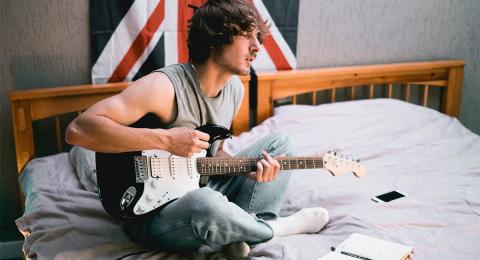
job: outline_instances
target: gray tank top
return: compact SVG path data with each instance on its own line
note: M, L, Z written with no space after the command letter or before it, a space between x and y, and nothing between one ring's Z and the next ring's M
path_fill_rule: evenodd
M203 125L210 124L215 124L223 126L229 129L232 123L234 117L239 108L243 93L243 88L242 83L238 77L234 76L228 81L223 89L217 97L208 97L200 87L200 83L194 67L189 63L177 64L171 65L155 71L164 73L171 81L174 87L176 103L176 115L172 121L165 124L161 124L161 128L167 129L174 127L181 127L196 128ZM211 150L212 155L215 155L220 142L217 141L212 145Z

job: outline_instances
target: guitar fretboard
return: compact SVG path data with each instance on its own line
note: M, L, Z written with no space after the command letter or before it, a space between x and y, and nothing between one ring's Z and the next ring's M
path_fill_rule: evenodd
M199 174L204 175L218 175L222 174L233 175L241 175L258 170L256 165L259 160L258 158L244 158L240 157L232 158L227 157L223 158L206 157L204 158L197 158L197 169ZM320 157L290 157L286 158L280 157L276 158L280 165L280 170L312 169L315 168L323 168L323 159Z

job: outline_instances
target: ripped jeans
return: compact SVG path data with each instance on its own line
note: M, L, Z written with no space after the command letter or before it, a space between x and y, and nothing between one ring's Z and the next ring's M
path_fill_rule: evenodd
M237 176L228 178L222 177L211 177L206 187L191 191L145 219L136 220L130 223L124 223L127 231L132 239L150 248L157 249L164 249L172 251L185 251L195 250L205 245L215 249L234 242L244 241L250 244L256 244L270 240L274 236L271 228L264 220L277 217L281 206L286 188L290 179L291 173L283 170L273 182L257 182L244 176ZM263 138L235 156L252 157L261 157L261 151L265 150L273 156L284 155L291 155L291 142L286 134L274 133Z

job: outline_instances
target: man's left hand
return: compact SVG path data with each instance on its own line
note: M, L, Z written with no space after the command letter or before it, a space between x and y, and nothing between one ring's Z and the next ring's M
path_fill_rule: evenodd
M271 157L270 154L265 151L261 151L264 158L257 162L257 168L256 172L253 172L250 174L250 178L257 181L258 182L266 182L271 181L277 178L280 170L280 166L277 160Z

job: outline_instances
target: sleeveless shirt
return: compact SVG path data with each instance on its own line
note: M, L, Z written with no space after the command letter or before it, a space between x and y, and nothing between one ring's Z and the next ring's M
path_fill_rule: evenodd
M155 127L166 129L177 127L187 127L193 129L206 124L215 124L223 126L229 129L236 113L239 109L243 93L243 84L237 76L233 76L226 84L217 97L208 97L201 88L199 80L195 70L191 63L184 63L180 64L174 64L154 71L164 73L170 80L174 88L176 105L176 114L171 122L160 122L159 118L152 114L149 114L142 118L143 123L139 122L135 123L136 127L152 127L153 120ZM210 152L215 155L220 142L216 141L211 145Z

